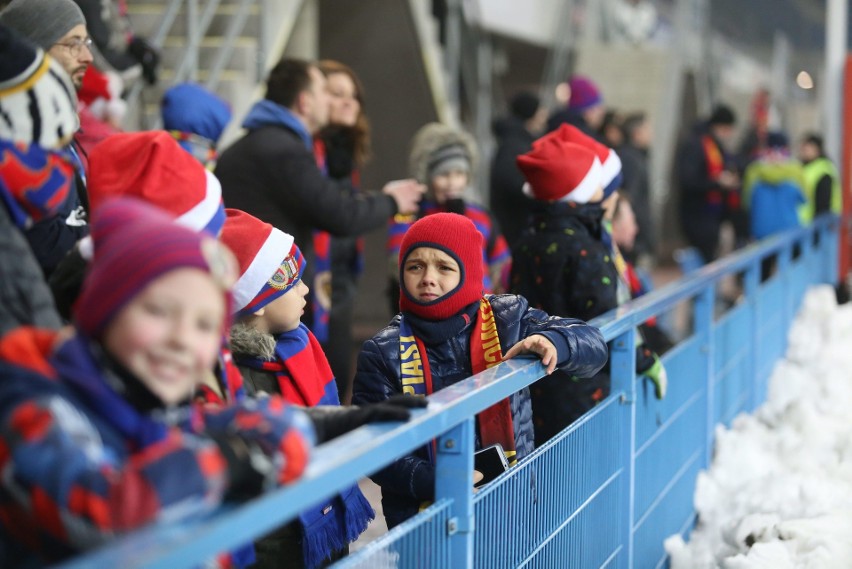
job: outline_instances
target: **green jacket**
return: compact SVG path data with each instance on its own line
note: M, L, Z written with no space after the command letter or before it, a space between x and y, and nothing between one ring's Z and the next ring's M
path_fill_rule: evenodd
M803 187L806 201L799 210L800 219L804 225L812 221L815 209L816 189L819 182L824 176L829 176L832 181L830 208L831 213L840 214L842 211L842 194L837 170L829 159L820 157L804 165L804 177L805 183Z

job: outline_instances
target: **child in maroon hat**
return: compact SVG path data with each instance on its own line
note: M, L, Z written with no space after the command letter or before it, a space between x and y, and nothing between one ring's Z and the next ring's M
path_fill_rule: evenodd
M186 405L196 386L212 369L229 322L230 288L237 276L234 257L211 236L179 226L166 214L137 200L122 198L106 204L95 214L92 229L94 257L74 311L74 328L61 332L24 328L13 330L0 341L0 448L0 471L15 473L0 480L1 525L0 550L10 564L61 560L144 525L196 508L209 509L227 498L250 497L275 484L295 480L305 467L314 432L303 413L275 398L211 410ZM252 560L251 556L233 560L243 567Z
M385 328L365 343L359 356L353 402L360 403L382 401L395 394L428 395L521 353L537 353L549 373L560 367L570 374L585 377L595 374L607 360L607 348L599 331L579 320L555 317L533 308L521 296L483 294L482 235L471 220L454 213L437 213L418 220L407 231L402 241L399 254L400 314ZM384 513L389 527L393 527L417 512L421 504L434 498L434 457L431 445L396 461L371 477L382 487ZM533 431L528 389L526 388L477 415L477 449L500 443L512 465L533 451Z

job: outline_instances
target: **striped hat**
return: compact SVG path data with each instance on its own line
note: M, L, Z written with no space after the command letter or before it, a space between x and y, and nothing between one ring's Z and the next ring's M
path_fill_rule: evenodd
M137 199L129 198L116 198L103 205L94 213L91 231L94 247L94 257L73 310L74 319L80 330L92 338L99 339L108 325L121 309L155 279L171 271L183 268L196 268L208 273L221 288L226 301L226 307L230 307L230 287L236 279L236 262L230 252L212 237L176 224L173 219L161 210Z
M306 265L304 258L293 237L242 211L229 208L226 211L227 216L220 240L237 256L240 275L233 289L234 302L232 312L241 315L249 315L259 310L287 292L300 281Z
M95 211L108 199L119 195L136 197L159 207L176 217L178 223L196 231L205 230L215 237L221 232L225 217L221 186L217 178L181 148L165 130L115 134L103 140L89 154L90 173L87 186L91 211Z
M588 203L594 194L601 188L602 170L601 163L593 151L585 146L573 143L556 136L546 136L536 141L531 151L517 157L516 163L528 182L522 187L525 194L535 199L543 201L564 201L578 203Z
M62 67L42 50L35 47L6 27L0 26L0 115L4 116L0 123L0 139L29 144L34 143L46 149L58 149L69 143L80 124L76 111L77 99L73 85Z
M575 126L563 123L558 130L547 135L559 137L563 140L584 146L594 151L602 165L602 185L604 189L604 199L613 194L620 186L623 180L621 160L615 151L584 133Z

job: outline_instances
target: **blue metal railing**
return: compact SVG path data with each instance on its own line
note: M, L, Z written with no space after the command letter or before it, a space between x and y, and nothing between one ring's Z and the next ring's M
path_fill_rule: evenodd
M773 364L783 355L790 322L809 285L835 281L838 255L837 218L823 217L807 228L772 237L594 320L611 343L612 391L607 399L515 467L477 493L472 492L474 414L541 378L544 369L537 361L511 360L430 396L430 408L415 413L411 421L401 425L368 425L319 447L301 481L240 506L224 506L214 513L145 528L68 564L64 567L188 567L262 536L310 506L429 441L438 437L436 500L432 506L334 566L350 568L545 567L662 567L667 561L662 541L672 533L688 534L694 522L693 495L696 476L711 460L715 424L728 424L738 413L751 411L764 399ZM634 364L635 326L685 301L692 303L692 333L662 357L670 377L666 399L657 401L649 384L636 382ZM719 279L742 276L744 295L733 307L718 315L715 293ZM777 272L761 282L761 261L777 256Z

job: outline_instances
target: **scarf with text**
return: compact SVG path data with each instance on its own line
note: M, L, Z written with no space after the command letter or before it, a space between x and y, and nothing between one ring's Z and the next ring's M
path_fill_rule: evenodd
M265 361L258 358L238 358L238 364L273 373L276 377L282 397L289 403L309 407L320 405L340 406L335 379L317 338L303 323L297 329L276 336L275 361ZM357 486L352 486L318 505L300 513L298 520L302 528L304 564L310 569L317 566L360 536L375 516L375 512Z
M403 393L411 395L430 395L433 391L433 382L425 345L422 340L415 335L404 315L400 318L400 371ZM476 320L471 333L470 352L472 373L476 374L498 364L502 361L503 354L490 302L486 297L481 297L476 315ZM501 444L511 465L516 464L516 455L513 423L510 404L508 397L477 414L477 423L479 430L480 446L484 448L497 443ZM427 448L430 462L434 463L436 451L434 441Z

